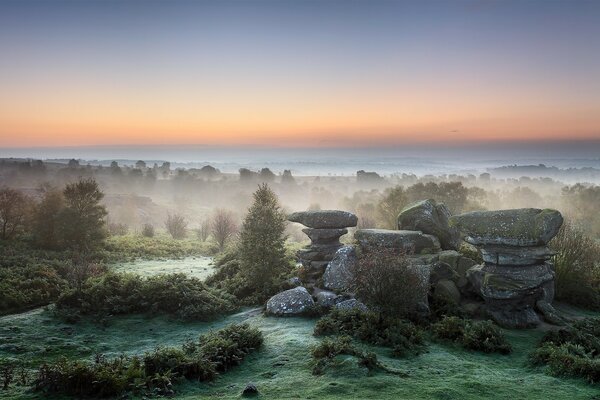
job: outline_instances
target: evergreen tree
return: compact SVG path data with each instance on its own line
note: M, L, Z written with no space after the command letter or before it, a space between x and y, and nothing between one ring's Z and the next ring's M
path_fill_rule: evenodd
M259 293L267 296L277 289L278 283L277 278L289 269L290 261L286 258L285 243L286 238L284 234L286 217L279 204L276 196L267 184L262 184L253 195L254 201L243 223L240 235L239 259L241 272L248 285Z

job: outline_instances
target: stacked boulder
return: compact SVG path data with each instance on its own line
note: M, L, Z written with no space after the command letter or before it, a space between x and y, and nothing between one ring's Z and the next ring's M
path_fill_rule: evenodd
M451 214L447 207L442 203L438 203L432 199L427 199L412 204L402 210L398 217L398 230L420 231L426 234L433 235L438 239L443 250L457 250L460 244L460 232L455 228L449 226L449 219Z
M297 254L299 260L306 270L305 279L304 283L313 286L323 275L328 264L334 257L338 250L343 247L338 238L349 232L347 228L356 226L358 219L353 213L337 210L316 210L312 211L297 212L288 216L288 221L300 223L308 228L302 230L311 240L311 245L298 251Z
M471 212L450 217L450 226L459 230L465 235L465 241L479 248L484 262L467 270L467 277L473 287L484 300L486 313L502 326L513 328L523 328L536 326L540 321L536 309L551 323L560 322L551 304L554 296L554 276L553 267L549 259L552 254L546 245L556 235L564 220L559 211L528 208L523 209Z

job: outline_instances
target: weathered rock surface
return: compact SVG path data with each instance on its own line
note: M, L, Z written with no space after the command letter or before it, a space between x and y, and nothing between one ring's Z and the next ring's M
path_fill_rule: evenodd
M334 306L338 301L339 296L335 293L331 291L323 290L319 290L315 295L317 305L326 308L330 308Z
M403 230L420 231L426 234L432 235L438 238L442 249L447 250L456 250L460 244L460 234L458 229L449 226L448 218L452 215L444 204L438 204L434 199L428 199L417 202L410 205L401 211L398 217L398 229Z
M349 299L337 303L334 307L337 309L346 310L357 309L361 311L368 311L368 309L366 305L365 305L361 302L355 299Z
M438 281L434 288L434 296L439 298L445 301L448 301L454 304L459 304L461 299L461 295L456 285L453 281L444 279L439 281Z
M338 290L344 290L349 288L352 282L353 277L352 273L358 261L355 250L353 246L344 246L337 251L331 261L328 265L323 276L324 287L329 289Z
M551 305L554 295L554 277L553 266L548 260L552 254L546 245L558 231L562 223L562 217L557 210L520 209L469 213L450 218L450 223L455 225L467 236L465 240L479 247L485 264L470 267L466 274L469 281L484 300L486 312L500 325L512 328L524 328L536 326L540 321L536 309L544 315L548 321L558 321Z
M466 236L465 240L469 243L476 245L527 246L544 246L556 235L563 222L562 215L557 210L545 209L526 208L518 209L491 211L476 211L449 217L450 226L456 228Z
M394 249L405 252L408 254L420 254L435 253L441 250L439 240L435 236L424 234L419 231L372 229L358 229L354 236L362 248L371 249L379 249L383 248Z
M284 291L275 295L268 300L266 307L267 314L278 316L287 316L300 315L305 313L315 305L313 298L305 288L300 286L295 288Z
M330 243L339 244L339 238L348 232L347 228L339 229L322 229L308 228L304 228L302 231L310 238L313 243L318 244Z
M300 223L310 228L325 229L331 229L351 227L356 226L358 221L357 216L349 212L338 210L315 210L313 211L305 211L292 213L288 217L288 221Z

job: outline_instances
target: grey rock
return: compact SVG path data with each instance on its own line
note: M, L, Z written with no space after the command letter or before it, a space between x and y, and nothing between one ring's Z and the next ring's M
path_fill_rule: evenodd
M435 253L440 250L440 245L438 239L431 235L424 234L419 231L394 230L376 229L358 229L354 236L362 248L370 249L387 248L395 249L401 251L411 254L420 254Z
M518 209L491 211L476 211L449 217L449 225L456 228L466 236L465 240L474 245L534 246L544 246L555 236L562 224L563 220L562 215L557 210L545 209L524 208Z
M315 304L313 298L304 287L299 286L295 288L284 291L275 295L268 300L266 307L267 314L278 316L290 316L303 314L312 308Z
M336 253L342 246L341 244L331 245L314 245L298 250L296 254L301 260L314 261L331 261Z
M462 257L460 253L456 251L452 250L444 250L439 253L439 261L447 264L454 268L457 266L458 260Z
M481 249L481 253L483 260L487 263L502 265L532 265L540 263L543 263L553 255L553 252L549 250L547 246L507 247L509 246L483 246Z
M339 238L348 232L347 228L339 229L322 229L308 228L304 228L302 231L311 239L312 243L316 244L320 244L339 243Z
M551 304L544 300L538 300L536 303L536 308L543 316L545 321L551 324L560 326L565 325L567 321Z
M448 219L451 215L449 211L445 205L432 199L427 199L412 204L402 210L398 217L398 229L403 230L407 230L420 231L426 234L434 235L439 239L442 249L447 250L451 249L455 250L459 247L461 238L458 229L449 226Z
M302 286L302 281L297 277L293 277L289 279L288 280L288 284L295 287Z
M441 280L434 286L434 297L438 298L454 304L459 304L461 299L461 295L456 285L453 281L449 280Z
M456 281L459 279L459 275L457 273L454 268L452 268L449 264L442 262L438 262L433 265L431 271L430 279L430 283L433 285L442 280L447 280Z
M358 309L361 311L368 311L368 309L366 305L365 305L361 302L355 299L347 299L349 300L342 301L333 306L337 309L345 310Z
M484 299L506 300L511 299L519 299L523 297L530 297L533 292L538 292L538 297L543 296L542 287L545 283L550 282L555 278L550 264L544 264L523 267L511 266L487 265L486 263L481 269L479 274L470 274L469 278L474 287L478 289ZM474 271L471 268L469 272Z
M327 229L352 227L356 226L358 221L357 216L349 212L338 210L316 210L314 211L306 211L293 213L288 216L288 220L292 222L297 222L310 228Z
M540 319L532 306L515 307L503 306L493 308L488 306L486 308L487 314L499 325L505 328L515 329L532 328L536 326L540 323Z
M331 291L321 290L317 292L315 296L317 305L318 305L325 308L330 308L334 306L336 304L339 297L336 293L335 293Z
M358 261L354 247L350 246L344 246L337 251L331 261L328 265L323 276L323 281L325 288L336 290L344 290L349 288L352 282L353 276L353 271Z
M257 386L253 383L248 383L242 392L242 396L245 397L250 397L257 396L259 393Z

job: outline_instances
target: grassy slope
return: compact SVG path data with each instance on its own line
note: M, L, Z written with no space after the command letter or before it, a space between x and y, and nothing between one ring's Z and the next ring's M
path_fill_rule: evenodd
M48 313L40 309L27 313L0 318L0 357L15 357L36 366L41 360L58 358L61 354L90 360L97 351L110 355L145 352L158 344L178 344L212 328L219 328L229 323L247 320L259 327L266 335L265 348L252 356L241 366L232 370L211 384L185 383L177 386L178 398L237 398L247 382L256 383L264 399L292 398L313 399L342 398L461 399L590 399L600 395L600 390L579 380L553 378L544 374L542 369L526 367L527 355L543 333L539 331L509 331L508 336L515 349L511 356L489 355L467 352L453 346L430 344L428 353L409 359L388 359L386 349L374 349L385 363L410 374L407 379L381 373L370 377L350 359L343 359L323 376L314 377L310 372L309 346L318 340L311 335L315 320L298 318L280 319L263 317L257 310L251 310L211 323L182 323L161 317L153 318L139 316L112 318L104 329L90 320L76 325L62 324ZM0 392L0 398L27 398L36 396L20 391L13 390L8 393Z
M139 260L132 262L128 262L111 265L111 269L116 272L124 272L138 274L142 276L152 276L164 273L183 273L189 276L204 280L213 273L214 269L212 264L213 260L211 257L206 257L200 256L198 257L188 257L176 260Z

